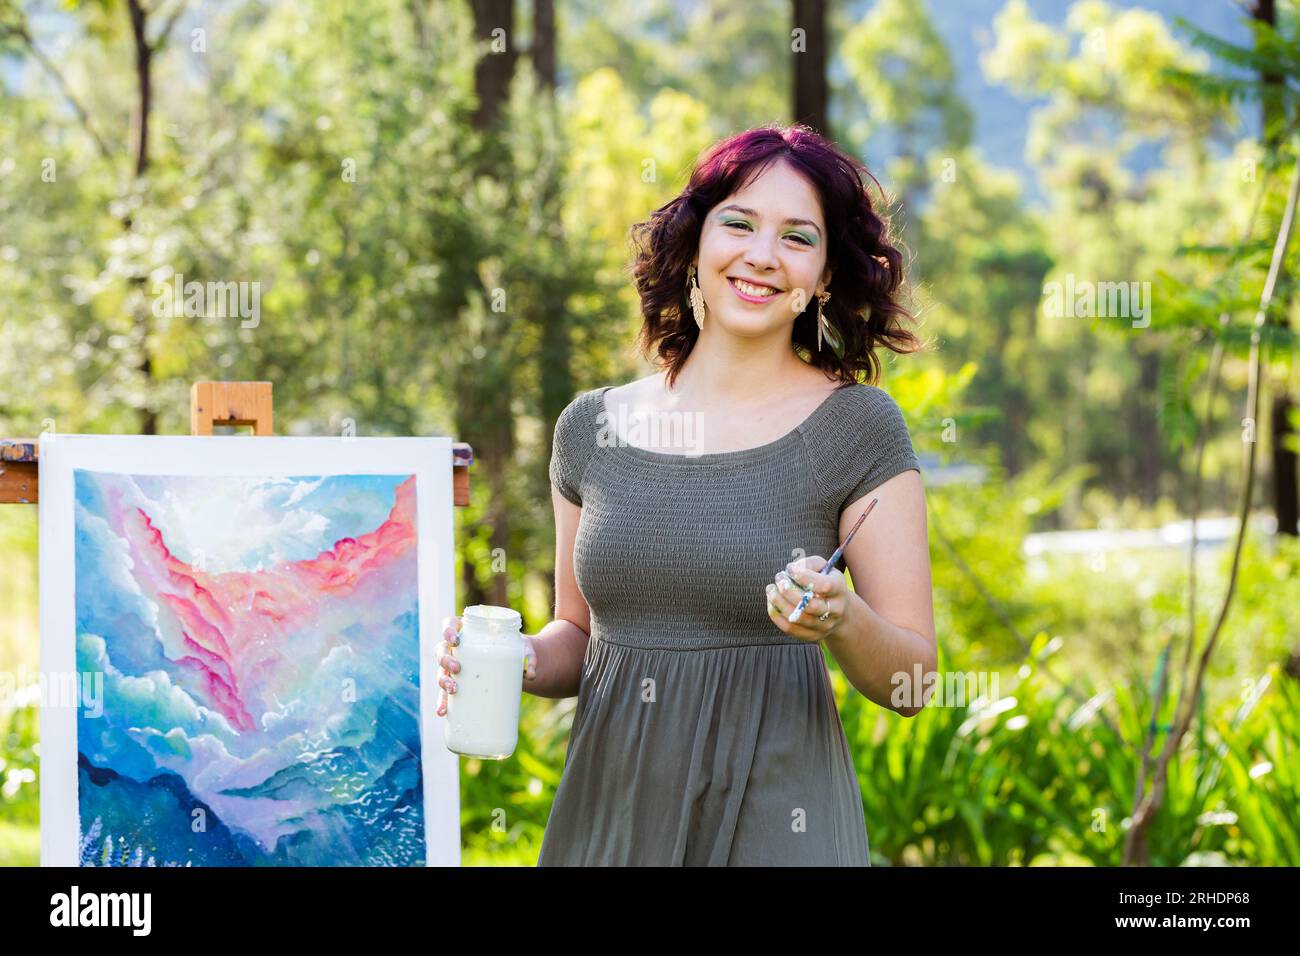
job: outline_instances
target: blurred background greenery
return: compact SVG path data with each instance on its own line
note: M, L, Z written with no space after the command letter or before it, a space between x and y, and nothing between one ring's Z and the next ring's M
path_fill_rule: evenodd
M1263 332L1254 507L1233 577L1253 318L1286 200L1300 51L1292 0L1208 3L1033 0L686 3L667 0L320 0L293 4L239 0L0 0L0 436L42 432L186 433L188 384L199 379L272 380L280 434L453 435L475 446L471 506L456 510L458 606L488 602L520 608L531 634L552 617L554 533L546 466L556 416L578 391L648 373L632 344L640 318L628 271L627 229L680 190L697 155L719 137L766 122L810 121L864 160L882 182L928 351L888 361L881 383L902 405L927 481L941 671L997 674L997 695L903 719L855 694L827 655L861 785L871 848L877 864L1119 865L1149 733L1154 754L1175 722L1173 693L1157 693L1196 624L1198 655L1231 587L1231 603L1147 840L1149 862L1168 865L1300 865L1300 549L1296 539L1295 252L1289 253ZM514 758L460 763L466 864L532 865L560 775L574 702L527 699ZM0 701L0 865L38 862L38 712L30 690ZM38 663L35 508L0 507L0 672L33 673ZM154 298L176 273L202 281L259 281L261 318L158 316ZM1045 303L1045 285L1065 281L1151 283L1149 326L1123 315L1059 316ZM1204 441L1195 615L1189 615L1186 522L1195 508L1199 442Z

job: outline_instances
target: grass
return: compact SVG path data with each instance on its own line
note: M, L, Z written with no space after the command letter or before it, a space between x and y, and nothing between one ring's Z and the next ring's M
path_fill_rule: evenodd
M28 825L19 825L0 820L0 867L39 866L39 850L40 846L39 827Z

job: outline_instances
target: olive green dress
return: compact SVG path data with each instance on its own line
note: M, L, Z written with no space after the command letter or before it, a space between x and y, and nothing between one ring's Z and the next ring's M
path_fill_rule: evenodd
M538 865L870 865L867 831L857 777L833 696L822 645L788 637L767 617L765 588L799 552L828 557L838 544L839 516L844 508L903 470L919 468L902 414L891 396L875 386L852 384L837 389L797 428L769 444L732 452L697 455L656 452L622 442L618 422L605 414L604 387L581 393L562 411L555 432L549 476L564 498L582 507L573 556L575 577L591 612L591 629L565 764L541 846Z

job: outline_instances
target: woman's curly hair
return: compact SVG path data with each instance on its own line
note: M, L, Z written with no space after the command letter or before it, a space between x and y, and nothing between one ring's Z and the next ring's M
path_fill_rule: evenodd
M901 324L915 318L894 298L903 280L901 252L890 242L888 222L875 213L862 174L883 188L866 168L805 124L784 127L773 125L746 130L714 145L697 164L683 192L632 227L631 237L635 250L632 273L644 321L637 340L644 356L656 349L670 386L698 340L699 329L691 317L687 292L687 270L695 255L707 213L778 160L785 160L806 177L819 194L827 228L827 262L833 273L824 312L845 343L842 357L817 348L817 300L813 296L793 324L792 345L806 353L808 362L845 382L857 382L865 370L868 385L877 382L882 364L873 351L878 344L900 354L922 349L922 342Z

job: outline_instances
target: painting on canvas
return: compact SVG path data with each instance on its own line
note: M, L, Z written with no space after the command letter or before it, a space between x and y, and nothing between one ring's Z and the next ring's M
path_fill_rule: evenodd
M345 471L295 468L292 473L215 473L203 467L168 470L157 439L60 436L42 451L42 598L48 566L52 593L67 584L67 613L43 635L43 653L75 668L76 706L50 708L51 749L43 754L42 779L61 788L50 802L50 855L81 866L403 866L455 862L455 762L430 726L422 630L447 613L451 546L433 547L451 507L436 479L451 470L447 439L368 439L420 467L405 471L357 469L357 439L348 442ZM238 443L247 471L280 447L307 444L323 464L338 439L182 439L221 452ZM154 452L148 470L92 462L113 441ZM45 559L47 530L52 555L67 540L72 560L60 568Z

